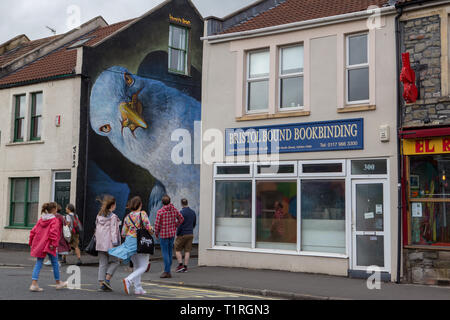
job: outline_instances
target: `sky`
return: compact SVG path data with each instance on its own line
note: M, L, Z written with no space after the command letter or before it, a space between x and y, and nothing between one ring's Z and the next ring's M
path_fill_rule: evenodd
M52 36L52 33L46 26L56 30L57 34L62 34L77 26L95 17L100 15L110 24L140 16L155 6L163 2L163 0L0 0L0 44L20 34L25 34L32 40ZM256 1L257 0L192 0L197 7L199 11L204 17L213 15L214 16L222 17Z

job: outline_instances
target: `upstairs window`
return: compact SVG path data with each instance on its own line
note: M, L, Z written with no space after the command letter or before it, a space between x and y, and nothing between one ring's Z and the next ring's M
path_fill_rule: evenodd
M31 117L31 121L30 140L40 140L41 138L42 116L42 105L43 101L42 97L42 93L33 93L32 96L32 104Z
M247 75L247 112L256 112L267 111L269 107L268 103L269 101L269 85L270 63L270 55L269 50L264 50L262 51L248 52Z
M347 104L352 104L369 103L369 70L368 47L368 34L359 34L357 35L352 35L347 37L347 50L346 65L347 99Z
M21 95L19 96L15 96L15 112L14 133L14 142L23 142L24 140L24 125L25 121L26 103L26 97L25 95Z
M181 74L188 75L188 63L189 41L189 30L183 27L172 25L170 25L169 38L169 71L172 72Z
M279 82L280 90L280 110L299 109L303 108L304 104L304 78L303 74L304 68L304 47L300 45L295 46L280 48L280 72L279 76L280 80Z

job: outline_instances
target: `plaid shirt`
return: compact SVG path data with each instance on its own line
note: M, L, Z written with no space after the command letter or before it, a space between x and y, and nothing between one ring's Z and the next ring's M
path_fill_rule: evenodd
M180 225L184 222L184 218L176 208L171 204L162 207L164 208L158 210L155 223L155 233L158 238L163 239L172 238L176 236L176 232L179 225Z

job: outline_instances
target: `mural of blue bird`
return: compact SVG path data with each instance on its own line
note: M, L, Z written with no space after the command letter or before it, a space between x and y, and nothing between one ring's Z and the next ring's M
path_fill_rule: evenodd
M158 180L151 193L149 201L151 221L155 218L156 212L161 206L161 197L166 193L172 198L172 202L178 209L182 198L188 199L190 207L198 214L199 204L200 172L200 166L193 163L193 154L189 164L175 164L172 160L172 151L181 141L171 141L172 132L181 129L190 133L192 140L186 141L193 147L194 129L194 122L201 120L201 107L200 102L176 89L168 86L162 82L133 75L126 68L115 66L104 71L97 79L92 89L90 103L90 122L92 128L97 134L108 138L114 147L129 160L145 169ZM194 239L198 240L198 231L196 230Z

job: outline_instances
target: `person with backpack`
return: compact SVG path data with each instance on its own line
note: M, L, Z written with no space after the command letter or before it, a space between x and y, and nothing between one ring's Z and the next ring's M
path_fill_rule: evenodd
M37 258L37 260L32 275L32 283L29 290L33 292L41 292L44 290L38 286L39 275L42 268L45 256L48 256L52 264L54 277L56 284L56 289L62 289L67 287L67 282L60 282L60 273L57 255L57 249L61 235L62 224L60 220L55 216L57 208L57 203L47 203L43 205L41 212L41 217L33 228L30 233L29 242L31 249L31 256Z
M147 292L142 288L141 281L141 277L145 272L148 266L150 254L146 253L138 253L138 233L140 229L145 229L151 234L153 234L153 229L151 225L146 212L142 210L142 201L140 197L135 197L128 202L128 207L131 211L124 220L124 224L122 228L122 237L126 238L124 243L120 246L109 250L108 254L122 260L124 264L128 264L130 260L133 262L133 271L127 278L123 279L124 290L126 294L130 294L130 290L131 286L134 286L134 293L137 295L143 295Z
M69 203L66 207L66 222L69 226L72 233L72 237L70 242L69 244L71 248L73 248L77 257L77 266L81 266L82 265L81 256L81 251L79 247L80 235L80 234L82 230L82 226L77 214L75 213L75 209L74 205L70 204Z
M120 226L121 222L117 215L114 212L116 208L116 200L113 196L105 195L101 201L102 205L96 219L96 228L95 232L96 244L96 249L98 253L99 261L99 265L98 280L100 284L100 288L99 291L113 291L110 281L120 264L119 260L115 257L111 257L108 253L109 250L120 245L121 240L120 233Z
M65 239L63 229L66 224L65 217L62 213L62 208L58 203L57 206L57 211L55 215L56 217L60 222L63 227L61 230L61 234L59 244L57 250L59 265L60 267L62 263L66 263L66 257L69 253L70 251L70 247L69 242ZM50 259L47 259L44 263L44 265L49 266L53 265L52 264Z

